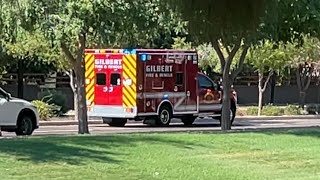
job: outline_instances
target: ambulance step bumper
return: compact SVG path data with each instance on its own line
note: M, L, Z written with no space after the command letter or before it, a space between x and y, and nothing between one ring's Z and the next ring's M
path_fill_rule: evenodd
M88 116L102 117L105 118L117 118L132 119L136 117L137 115L137 107L130 108L126 108L122 106L114 106L100 105L96 105L88 111Z

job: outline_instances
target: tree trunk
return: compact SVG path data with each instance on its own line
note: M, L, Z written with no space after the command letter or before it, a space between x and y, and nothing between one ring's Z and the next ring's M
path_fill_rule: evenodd
M239 67L230 74L231 70L231 65L234 58L241 46L242 38L239 37L235 43L235 44L231 51L230 50L229 48L228 53L228 57L226 58L225 59L224 55L221 50L218 39L211 39L212 44L218 56L220 61L222 77L223 93L221 121L221 128L224 132L231 129L230 113L231 100L230 98L231 92L231 85L232 85L235 78L240 72L242 69L248 50L249 46L242 46L244 47L239 60L238 66Z
M263 92L259 87L259 93L258 108L258 116L261 116L263 105Z
M307 73L303 73L299 70L302 68L298 68L296 71L296 75L297 83L299 91L299 103L301 108L303 108L305 104L306 95L306 91L307 91L311 83L311 75L307 75ZM308 73L311 74L311 72Z
M24 97L24 83L23 79L24 73L24 65L23 60L19 59L18 62L17 76L18 80L18 98L19 98L23 99Z
M258 107L258 116L261 116L261 114L263 107L263 95L266 89L271 77L273 74L273 72L271 71L268 76L265 82L263 83L264 76L263 72L259 71L258 74L259 78L258 87L259 94Z
M299 96L300 107L301 106L303 108L305 104L306 94L306 92L302 91L300 91Z
M78 110L78 100L77 91L76 87L77 87L75 83L75 79L76 79L74 76L73 70L70 70L70 72L68 71L66 72L68 75L70 79L70 86L72 90L74 97L74 115L75 115L74 117L76 121L79 121Z
M258 85L259 96L258 100L259 98L258 103L258 116L261 116L262 107L263 95L263 86L262 88L263 84L262 85L263 81L262 83L263 79L263 73L259 72L258 75L259 76Z
M270 104L274 104L275 94L276 80L276 74L273 74L272 78L271 79L271 85L270 100Z
M75 103L74 101L75 109L75 119L76 117L79 123L78 128L78 133L81 134L89 134L88 122L87 111L86 99L85 84L85 70L84 53L86 41L86 33L82 31L79 35L79 47L78 52L75 58L72 54L64 41L61 42L61 47L68 60L70 61L74 68L75 78L71 80L74 80L75 89L74 87L74 97Z
M223 89L223 98L222 107L221 124L221 129L224 131L226 131L231 129L230 112L231 103L230 102L230 94L231 86L229 74L225 74L224 72L222 81Z
M84 60L82 59L77 59L75 70L76 76L75 82L76 86L76 92L74 96L75 100L75 109L76 113L75 118L78 118L79 123L78 130L79 134L88 134L89 132L88 126L87 107L86 102L85 83L85 71Z
M74 111L75 115L74 113L75 116L74 117L76 121L79 121L79 118L78 113L79 115L78 108L78 98L77 93L74 93Z

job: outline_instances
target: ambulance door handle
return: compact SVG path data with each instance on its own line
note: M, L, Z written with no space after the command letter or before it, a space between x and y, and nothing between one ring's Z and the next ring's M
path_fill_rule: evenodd
M110 87L108 92L113 92L113 87L112 86Z
M108 92L108 87L104 87L103 90L104 93Z

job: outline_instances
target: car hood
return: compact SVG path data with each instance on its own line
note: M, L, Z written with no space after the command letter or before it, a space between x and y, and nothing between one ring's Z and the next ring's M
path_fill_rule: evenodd
M32 103L28 101L21 99L12 97L10 100L10 102L17 103L21 103L27 105L32 105Z

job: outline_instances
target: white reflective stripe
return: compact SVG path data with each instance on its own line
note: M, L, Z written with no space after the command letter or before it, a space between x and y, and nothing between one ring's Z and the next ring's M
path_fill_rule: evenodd
M197 111L197 105L187 105L186 108L187 111Z
M204 110L217 111L221 110L222 106L222 104L215 104L213 105L200 105L199 108L200 111Z
M182 115L189 114L187 115L191 114L196 115L199 113L196 111L185 111L183 112L175 112L172 114L177 115Z
M157 53L149 53L139 52L140 54L153 55L187 55L185 56L190 55L197 55L197 53L179 53L171 52Z
M138 116L155 116L159 114L156 113L138 113Z
M153 99L157 98L161 99L165 97L166 95L169 98L173 98L186 97L186 93L184 92L162 92L160 93L138 93L137 97L141 99L144 98Z

